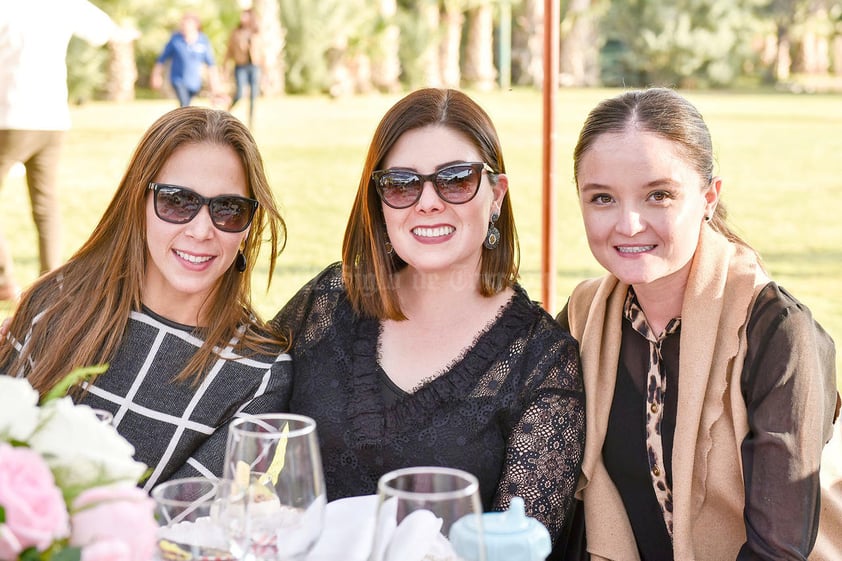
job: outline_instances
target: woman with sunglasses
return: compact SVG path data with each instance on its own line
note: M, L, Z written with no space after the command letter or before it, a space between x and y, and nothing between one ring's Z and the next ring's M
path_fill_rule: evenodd
M514 495L524 498L528 514L546 525L557 542L568 516L584 446L584 402L577 343L518 285L518 244L500 143L490 117L469 97L455 90L425 89L410 93L387 112L374 133L345 234L342 262L330 266L304 287L272 321L291 333L295 373L290 409L317 419L329 499L375 493L379 477L390 470L410 466L448 466L476 474L485 510L505 509Z
M285 226L274 201L255 142L245 125L226 112L189 106L162 115L143 136L111 202L90 237L66 264L38 279L24 295L0 343L0 373L26 377L42 395L77 367L107 364L107 371L72 388L75 401L112 412L117 430L135 446L136 459L149 465L151 474L144 484L146 489L174 476L221 474L227 423L237 415L277 410L285 406L291 370L286 340L260 321L250 303L251 277L264 233L269 233L270 275L284 242Z

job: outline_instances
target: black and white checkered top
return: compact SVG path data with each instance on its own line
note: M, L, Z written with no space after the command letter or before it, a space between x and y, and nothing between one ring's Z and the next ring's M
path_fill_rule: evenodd
M231 351L231 347L222 350L219 358L199 384L172 381L203 343L193 328L172 322L144 308L141 312L132 312L123 341L108 370L89 385L80 402L112 412L117 429L135 448L135 459L146 464L152 472L143 484L145 491L170 478L198 475L212 477L221 476L228 424L239 415L286 411L291 381L292 366L290 356L277 348L260 355L241 356Z

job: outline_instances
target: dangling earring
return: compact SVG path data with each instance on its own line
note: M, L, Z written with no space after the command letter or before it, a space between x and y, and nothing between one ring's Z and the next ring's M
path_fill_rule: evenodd
M484 247L490 250L496 249L500 241L500 233L495 224L499 217L499 213L495 211L491 215L487 234L483 243Z
M247 262L245 256L241 250L237 254L234 264L237 271L241 273L245 271L247 267Z
M385 237L384 248L387 254L391 256L394 252L394 249L387 232L384 233Z

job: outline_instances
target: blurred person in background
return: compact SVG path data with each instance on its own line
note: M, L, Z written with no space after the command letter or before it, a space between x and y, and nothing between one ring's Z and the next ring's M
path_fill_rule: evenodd
M14 165L19 162L25 167L32 213L38 236L40 274L53 269L61 263L60 214L58 199L58 175L60 156L65 135L71 124L68 103L66 55L69 42L74 35L95 46L100 46L109 41L131 41L139 36L136 30L121 28L104 12L86 0L33 0L19 1L1 0L0 5L0 187ZM0 227L0 301L15 301L21 289L13 276L12 254Z
M253 125L255 103L260 91L261 67L263 62L259 29L253 11L245 8L240 15L240 22L230 35L225 58L224 67L233 61L236 90L229 106L229 112L243 96L245 87L249 87L249 101L248 118L249 128Z
M206 66L212 98L219 94L218 78L212 46L208 38L201 30L199 16L189 11L182 16L178 30L173 33L155 63L150 78L150 86L158 91L163 85L164 63L170 62L169 79L181 107L190 105L191 101L201 91L203 84L202 66Z

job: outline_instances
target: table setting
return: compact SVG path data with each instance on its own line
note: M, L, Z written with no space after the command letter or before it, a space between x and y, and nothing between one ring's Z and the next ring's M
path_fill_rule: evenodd
M521 498L512 501L512 513L482 513L477 477L462 470L442 467L412 467L388 472L381 477L376 494L327 501L315 421L305 416L279 413L243 417L233 422L228 433L223 476L217 480L198 477L171 480L152 489L158 527L155 561L540 561L550 552L549 534L538 522L525 516ZM483 524L495 529L500 539L489 550ZM524 538L527 528L536 536L531 521L543 531L537 540ZM518 555L518 544L524 545L523 555Z

